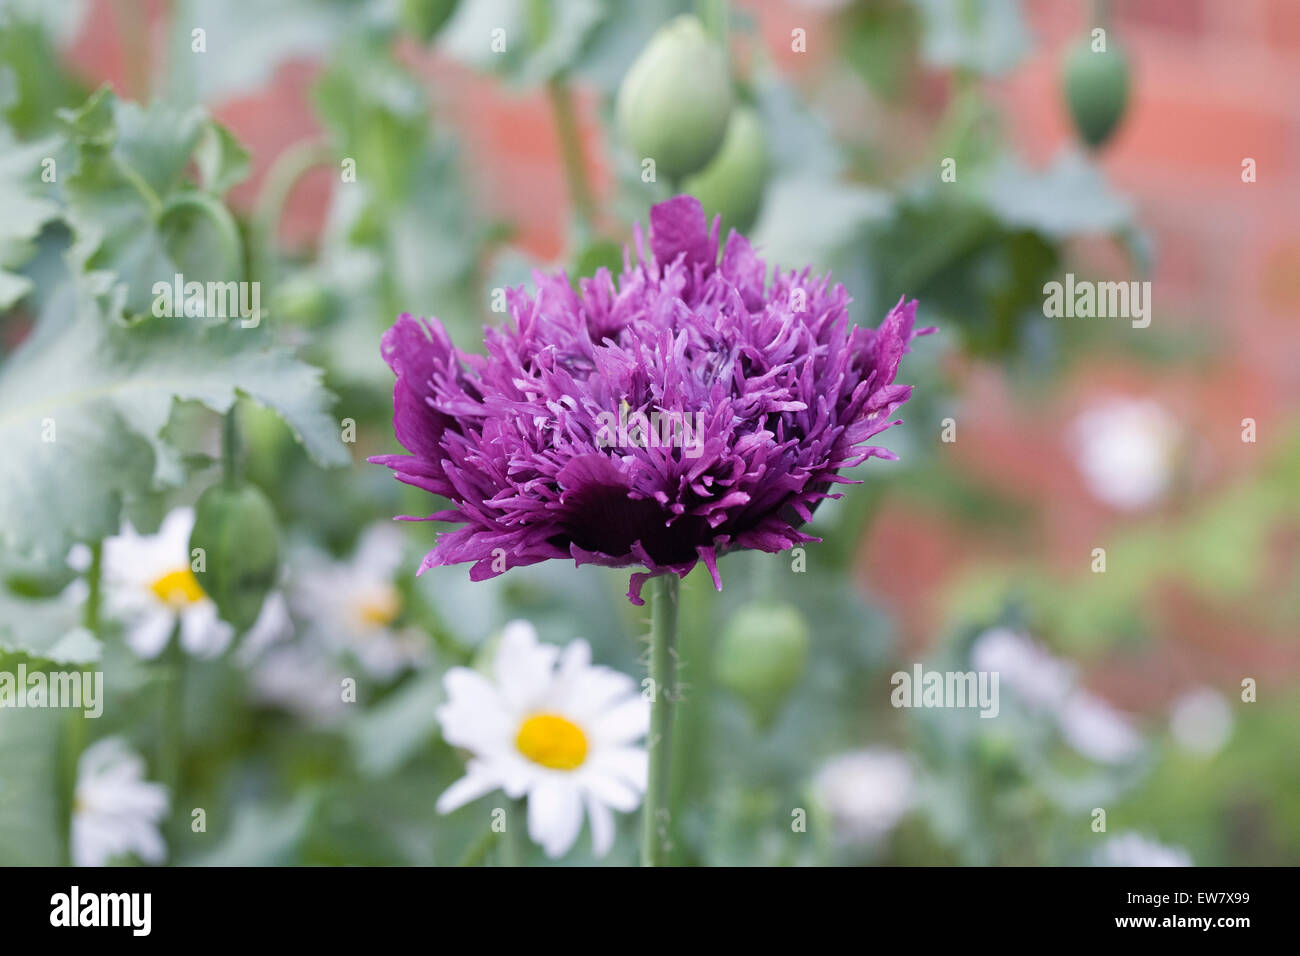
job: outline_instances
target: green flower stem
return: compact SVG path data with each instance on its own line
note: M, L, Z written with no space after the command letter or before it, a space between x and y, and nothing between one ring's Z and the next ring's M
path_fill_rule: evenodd
M71 819L75 809L79 758L85 746L86 717L84 711L74 708L69 710L64 721L60 768L60 799L56 808L60 829L65 839L65 863L72 866ZM83 608L83 626L94 635L99 636L100 620L103 542L97 541L91 545L91 562L85 576L88 589L87 599Z
M666 866L669 848L668 834L672 825L670 774L674 699L677 695L676 668L676 646L680 578L670 573L651 579L646 585L650 592L651 624L650 675L653 692L648 742L649 768L642 823L642 866Z
M481 865L490 851L497 842L500 834L490 829L479 838L479 839L469 846L457 864L458 867L473 867Z
M588 180L583 156L579 126L571 88L566 79L561 75L552 78L546 86L554 114L558 138L561 146L563 165L570 195L581 233L580 240L584 243L591 234L595 213L595 204Z
M237 413L237 399L224 414L222 426L222 468L223 480L228 487L234 487L238 482L238 457L239 443Z
M170 198L156 213L160 224L170 215L187 210L201 214L213 224L217 231L231 272L222 277L226 279L239 280L243 278L244 264L243 260L244 252L243 243L238 226L229 210L220 200L199 191L184 191Z
M183 686L186 661L180 638L180 623L179 618L159 662L163 681L162 724L158 765L160 781L167 786L174 801L180 783L182 754L184 745L183 728Z
M83 611L83 626L98 637L100 623L99 618L101 601L102 563L103 548L101 540L90 545L91 555L91 562L86 574L88 589L87 599Z
M526 803L521 799L507 801L506 829L501 842L500 862L503 866L516 867L523 865L527 849L526 842L527 814Z
M334 164L334 156L328 144L322 140L309 140L290 147L282 152L272 164L266 175L252 212L253 236L253 268L258 279L272 280L273 252L278 224L289 196L299 179L316 166Z
M726 52L729 27L729 5L726 0L697 0L695 5L698 18L709 33L722 47Z

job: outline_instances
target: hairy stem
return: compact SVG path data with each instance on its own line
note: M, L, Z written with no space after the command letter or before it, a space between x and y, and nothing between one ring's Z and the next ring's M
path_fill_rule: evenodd
M642 866L665 866L671 846L669 836L672 823L670 775L674 701L677 694L676 671L676 649L679 585L679 577L670 573L649 580L651 617L650 677L653 692L648 742L649 768L642 823Z

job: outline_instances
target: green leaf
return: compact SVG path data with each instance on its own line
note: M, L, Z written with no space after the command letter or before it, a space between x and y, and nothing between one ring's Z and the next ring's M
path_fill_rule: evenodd
M914 0L921 10L923 23L922 56L927 64L940 68L963 68L987 74L1004 74L1016 66L1029 49L1030 37L1018 0Z
M215 866L268 866L291 865L299 862L302 843L321 804L321 794L314 789L297 794L288 804L272 807L251 803L240 804L229 832L216 848L192 861L185 861L190 865Z
M67 835L60 832L54 783L58 778L58 736L61 723L59 710L2 708L0 712L0 866L56 865ZM10 669L10 659L0 655L0 668Z
M1008 155L990 171L983 185L984 197L993 212L1007 225L1032 230L1054 240L1090 233L1121 233L1133 225L1133 210L1130 202L1111 188L1097 165L1077 150L1065 150L1043 171L1032 171Z
M68 206L67 217L77 237L70 254L74 266L84 270L111 270L125 289L124 307L129 315L150 311L155 281L169 282L185 267L191 268L186 280L227 280L239 277L230 272L240 258L237 232L234 247L212 265L186 253L189 230L197 216L184 221L189 189L183 178L191 157L204 134L206 119L201 109L179 110L160 104L144 109L135 104L120 101L105 87L91 97L80 109L62 113L77 152L77 167L67 182ZM205 225L222 233L221 243L232 241L228 222Z
M359 769L367 776L384 776L400 768L436 735L438 726L436 708L445 698L440 670L428 669L348 724L346 729Z
M622 18L609 16L612 8L594 0L478 0L459 4L454 15L442 30L438 40L439 47L455 58L481 69L498 73L523 86L542 83L577 65L603 23ZM503 31L505 50L492 46L496 29ZM623 62L624 70L630 59Z
M55 186L41 182L40 175L43 160L53 156L57 143L49 138L37 143L22 145L12 142L4 131L0 130L0 313L8 309L32 289L31 279L8 270L20 265L34 253L33 242L47 223L58 217L61 209L51 193Z
M182 477L177 454L160 437L176 398L195 400L220 413L228 409L240 392L279 413L313 457L322 464L340 464L349 460L333 420L324 412L330 401L319 371L294 359L287 351L267 346L265 330L203 323L190 319L148 319L129 327L103 315L100 305L83 294L74 318L56 330L36 330L0 372L0 443L7 450L0 465L0 540L21 550L59 555L76 540L93 540L117 531L120 504Z
M26 654L30 658L50 661L61 664L81 664L101 659L101 642L81 626L81 610L78 604L64 597L37 599L19 597L7 589L0 587L0 653L11 652Z
M194 157L197 166L202 187L215 196L221 197L234 185L246 178L250 167L250 155L225 126L212 122L206 127Z
M0 73L8 78L0 80L0 109L13 130L22 138L40 135L53 129L55 111L80 101L85 95L84 88L65 68L58 50L58 44L69 41L82 5L74 3L50 3L37 0L3 0L0 4Z

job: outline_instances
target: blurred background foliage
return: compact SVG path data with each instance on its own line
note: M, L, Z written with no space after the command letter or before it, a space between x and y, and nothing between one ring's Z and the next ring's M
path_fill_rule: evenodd
M27 664L104 670L108 699L102 720L80 723L57 711L0 711L0 864L66 859L69 774L84 738L123 735L158 774L174 758L175 813L165 826L170 862L182 864L451 864L475 850L485 829L483 801L438 819L433 799L461 773L462 758L440 740L434 716L446 667L475 662L508 619L529 618L547 640L590 639L597 660L639 676L644 617L623 598L626 574L548 564L472 585L463 567L412 575L432 536L426 524L402 527L399 625L421 635L422 663L384 678L364 674L349 647L322 646L295 613L291 642L332 673L359 677L359 701L333 713L299 705L308 673L268 694L246 639L215 661L141 662L124 647L120 625L69 598L68 548L115 533L124 515L143 531L220 480L222 415L238 424L242 476L268 498L280 529L281 588L290 591L317 561L348 562L366 529L394 514L433 510L364 457L393 449L390 374L379 355L379 335L401 311L439 316L462 348L477 349L494 288L528 282L531 268L565 268L575 276L621 260L621 246L673 184L647 181L615 131L614 100L625 70L654 32L691 3L521 0L176 0L170 3L0 1L0 468L4 590L0 598L0 670ZM763 162L714 179L716 210L748 229L770 262L832 272L854 295L854 320L871 325L903 294L941 334L918 344L899 377L918 386L888 444L903 460L857 468L863 484L818 512L802 573L788 555L735 554L724 559L721 595L697 572L685 582L674 857L685 864L1086 863L1098 860L1091 809L1106 807L1110 828L1183 847L1197 863L1279 863L1300 860L1300 705L1291 682L1240 704L1240 676L1266 680L1272 656L1239 650L1216 678L1190 676L1153 636L1165 625L1149 595L1182 588L1223 616L1244 613L1294 640L1298 585L1294 557L1278 565L1276 530L1299 527L1300 440L1273 445L1257 467L1213 489L1173 487L1174 506L1107 526L1108 574L1087 573L1088 545L1068 563L1042 560L1042 512L1071 507L1077 485L1038 491L977 476L939 435L992 373L1023 407L1054 402L1074 366L1115 352L1195 368L1207 349L1172 324L1135 335L1124 322L1074 324L1043 317L1043 284L1069 269L1087 273L1080 240L1111 249L1103 278L1149 278L1154 247L1136 209L1081 141L1036 164L1017 152L993 87L1031 55L1036 39L1017 0L889 0L865 4L699 5L702 20L728 38L735 94L751 125L737 159ZM997 627L1030 634L1107 694L1106 668L1150 689L1131 718L1143 745L1121 761L1092 761L1007 687L1001 718L890 707L890 674L913 665L967 670L977 637ZM531 205L526 179L489 206L474 187L473 97L516 99L555 145L532 145L550 174L564 167L567 201L551 242L530 241L510 211ZM878 523L921 510L990 543L924 600L928 634L908 638L899 606L876 593ZM778 604L811 638L787 666L793 686L762 709L746 705L717 654L745 654L745 633L727 640L739 612ZM259 327L150 317L151 284L178 272L195 279L260 281L266 317ZM1168 729L1169 674L1216 687L1232 717L1229 739L1211 752L1188 751ZM907 785L864 775L836 797L821 770L837 755L868 748L902 755ZM814 51L826 80L804 84L790 67L790 28L816 22ZM305 238L285 235L321 169L329 176ZM58 442L42 443L29 409L57 408ZM75 51L112 43L111 67L84 67ZM918 548L958 546L924 523L910 532ZM609 862L634 863L630 819ZM459 107L439 87L447 72L461 78ZM169 687L184 679L179 716L166 710ZM191 832L190 807L207 809L208 832ZM807 832L790 826L794 807L808 810ZM501 54L487 40L497 27L511 39ZM565 862L588 863L583 840Z

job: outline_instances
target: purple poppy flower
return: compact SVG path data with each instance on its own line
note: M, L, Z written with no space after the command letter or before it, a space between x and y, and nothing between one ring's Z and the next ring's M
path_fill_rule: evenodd
M702 560L720 589L716 557L729 549L756 549L773 553L816 539L798 529L837 483L851 483L837 472L873 457L894 458L890 451L862 443L896 423L890 419L912 387L893 383L898 364L914 335L915 302L900 301L876 330L851 324L845 289L805 270L767 277L767 267L744 238L732 231L718 263L718 220L710 227L697 199L682 195L652 208L649 258L638 226L634 235L638 263L626 251L619 283L603 268L574 291L565 275L535 274L537 295L508 291L510 324L485 330L486 357L456 350L440 322L403 315L383 337L382 352L396 375L393 425L408 454L376 456L398 479L449 499L453 507L416 519L460 523L463 527L441 534L419 569L472 561L471 580L483 580L512 568L557 557L614 567L643 566L646 572L632 574L628 597L638 605L644 580L668 572L684 576Z

